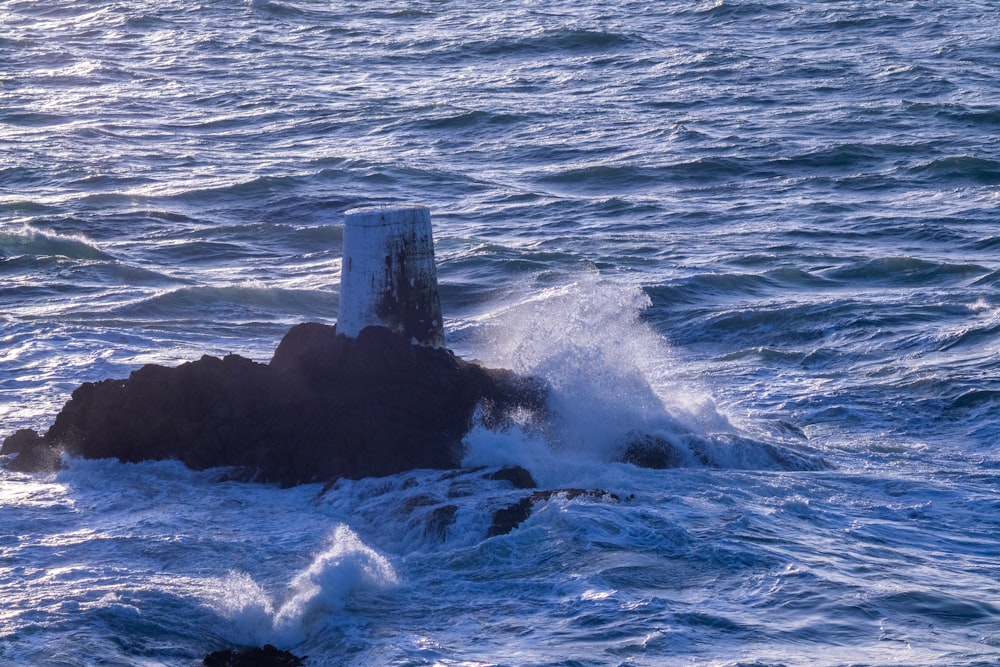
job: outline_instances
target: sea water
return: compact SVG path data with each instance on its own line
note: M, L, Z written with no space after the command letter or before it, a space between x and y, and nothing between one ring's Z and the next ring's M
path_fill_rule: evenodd
M877 1L685 0L676 2L227 0L1 0L0 10L0 430L45 429L78 384L231 351L265 363L291 324L337 321L343 212L357 206L410 203L431 207L448 346L467 359L544 377L552 386L552 425L540 431L516 420L502 433L475 427L466 440L466 468L288 488L225 481L220 471L191 471L174 462L69 461L55 474L0 473L0 663L7 665L196 665L211 650L271 643L325 665L996 665L1000 647L1000 9L986 0ZM544 489L581 488L597 494L555 494L510 534L487 538L492 513L529 494L483 476L511 463L526 467ZM679 468L655 471L614 462L633 432L656 433L684 452Z

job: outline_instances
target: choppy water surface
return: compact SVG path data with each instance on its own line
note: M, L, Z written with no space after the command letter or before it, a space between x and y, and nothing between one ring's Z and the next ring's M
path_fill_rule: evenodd
M1000 657L1000 223L1000 9L987 2L602 2L58 1L1 0L0 28L0 432L46 427L79 382L126 375L144 362L174 363L233 351L264 362L292 323L337 320L342 212L359 204L414 202L431 206L449 345L461 355L550 379L559 429L549 442L519 431L469 435L468 466L524 465L543 486L602 489L615 496L552 497L512 534L485 539L491 512L525 495L476 472L427 472L287 490L228 482L169 463L72 462L57 476L0 473L0 662L13 665L195 665L212 649L270 642L309 658L309 665L994 665ZM681 469L653 471L610 462L623 435L636 428L666 434L695 452Z

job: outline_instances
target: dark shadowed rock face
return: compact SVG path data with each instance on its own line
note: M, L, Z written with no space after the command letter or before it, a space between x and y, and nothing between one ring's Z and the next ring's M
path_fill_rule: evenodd
M0 454L16 454L16 458L7 463L7 467L12 470L24 472L53 470L58 469L63 451L61 447L54 443L48 442L39 436L36 431L29 429L21 429L4 440Z
M673 468L683 465L683 455L664 438L642 433L630 433L628 441L620 459L623 463L630 463L639 467L657 469ZM706 466L709 461L705 461Z
M509 482L515 489L532 489L538 487L530 472L526 469L520 466L506 466L498 470L487 474L485 478L491 480Z
M217 651L205 657L202 663L207 667L301 667L305 665L304 659L268 644L260 648L249 648L238 651L230 650Z
M116 458L126 461L175 458L196 469L236 465L244 478L289 484L393 474L415 468L449 468L458 466L462 455L461 440L471 426L477 408L490 427L502 426L503 416L517 407L542 412L547 391L540 382L465 362L447 350L416 346L383 327L367 327L354 339L336 335L335 327L306 323L290 329L267 365L233 355L220 358L206 356L175 368L147 364L123 380L108 380L80 385L43 438L31 431L20 431L6 440L0 453L19 453L12 466L25 470L50 468L62 452L93 458Z
M493 514L491 525L487 533L487 537L493 537L508 534L529 518L536 505L544 501L549 501L554 495L564 495L568 501L583 496L598 500L617 502L621 500L619 496L603 491L571 488L537 491L522 498L517 502L496 510Z

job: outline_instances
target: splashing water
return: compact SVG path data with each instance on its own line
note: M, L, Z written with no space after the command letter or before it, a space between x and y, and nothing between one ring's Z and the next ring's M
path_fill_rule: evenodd
M336 613L342 610L351 594L360 590L380 590L397 585L400 581L389 560L364 543L355 532L345 525L339 525L328 540L327 548L315 557L311 564L290 581L288 598L279 604L247 573L231 572L219 585L210 607L229 622L232 629L230 640L242 644L276 643L283 645L296 645L324 627Z
M466 465L523 465L544 475L543 468L566 470L565 452L572 451L575 463L605 463L619 456L625 443L638 432L657 436L682 451L687 465L696 463L690 450L692 437L702 439L713 434L736 435L736 428L719 412L707 392L685 376L684 362L676 357L664 339L641 320L641 312L651 304L648 297L639 287L617 284L589 271L567 283L546 289L521 302L502 308L482 320L481 344L491 362L545 380L550 387L551 422L542 434L521 423L500 434L478 427L467 437Z

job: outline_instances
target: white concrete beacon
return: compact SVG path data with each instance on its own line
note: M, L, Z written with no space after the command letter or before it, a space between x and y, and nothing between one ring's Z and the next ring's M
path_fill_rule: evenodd
M354 339L366 325L381 325L401 334L415 344L440 348L444 343L443 322L438 291L429 208L422 206L380 206L351 209L345 213L340 301L337 332Z

